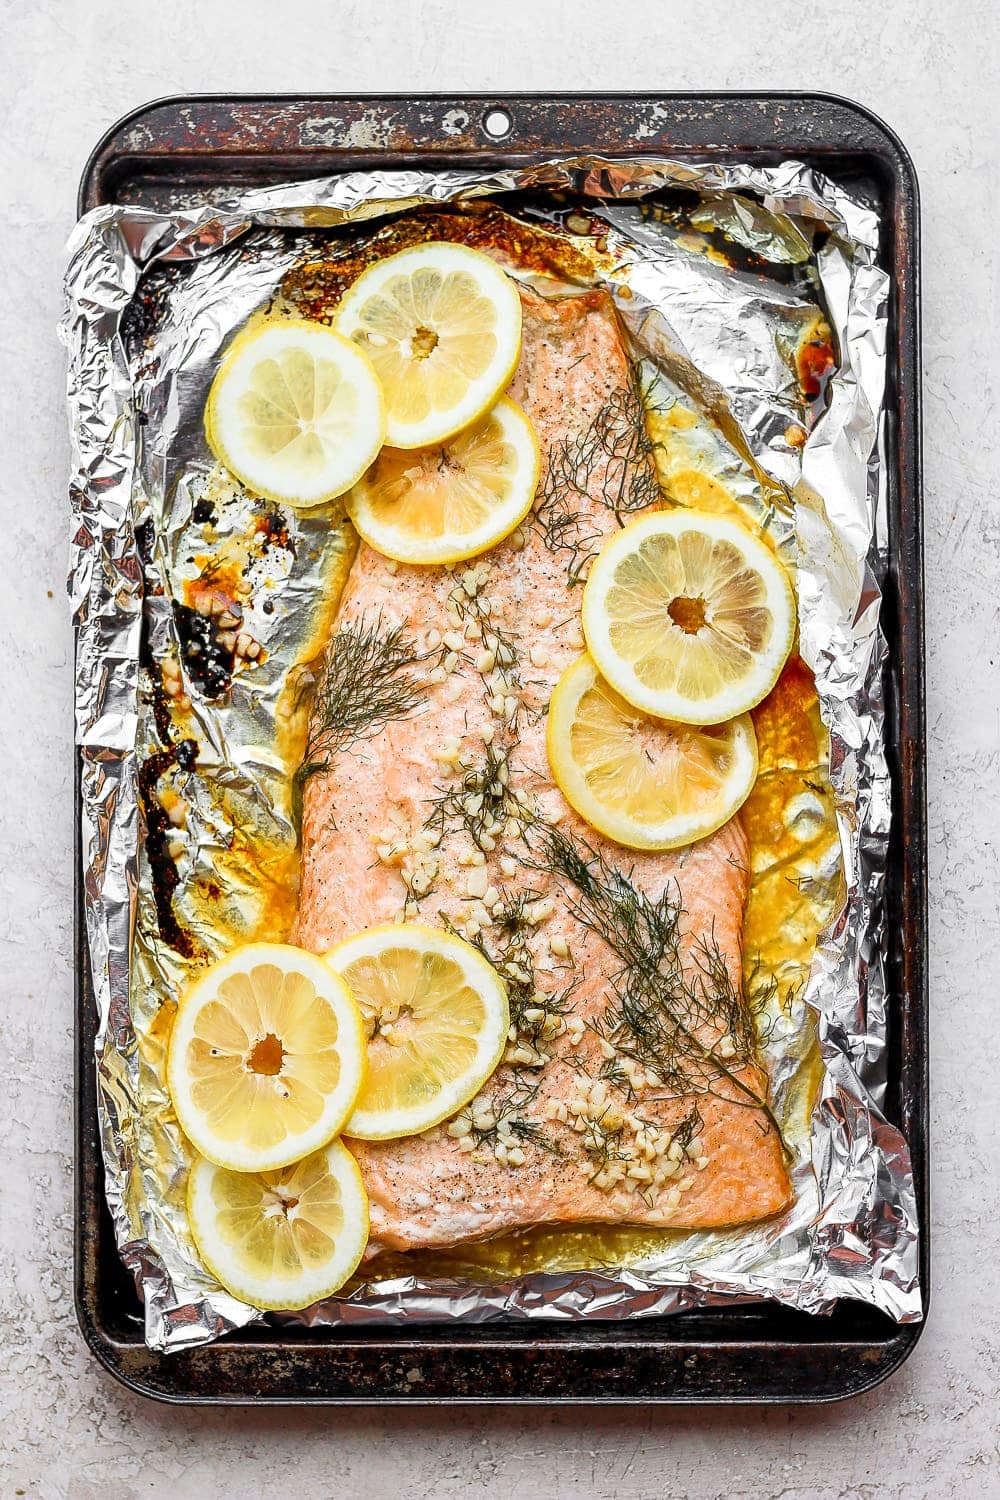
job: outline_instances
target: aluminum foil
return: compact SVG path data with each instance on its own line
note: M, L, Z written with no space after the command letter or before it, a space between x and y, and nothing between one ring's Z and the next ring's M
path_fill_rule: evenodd
M76 727L82 760L81 807L87 950L99 1020L95 1059L107 1192L120 1251L143 1296L148 1344L165 1351L207 1341L261 1316L223 1291L197 1262L182 1207L187 1154L163 1088L163 1017L184 976L185 958L159 936L139 795L142 767L157 730L147 680L178 647L174 603L204 562L197 519L209 505L217 558L237 558L249 584L244 625L263 646L259 665L215 699L191 692L190 733L198 742L197 767L176 772L190 810L174 905L205 951L220 952L260 919L261 889L277 889L295 841L284 766L274 747L290 700L290 669L329 626L317 602L345 560L346 532L309 516L259 504L214 470L201 433L201 412L220 349L234 330L275 296L284 274L317 254L337 253L329 232L422 205L532 193L515 207L556 239L573 233L573 202L603 228L593 278L611 290L646 376L667 400L690 407L702 455L711 451L736 499L769 525L798 581L801 653L814 672L829 743L836 824L814 878L845 891L817 943L803 993L776 1018L765 1052L777 1112L796 1115L793 1207L776 1221L729 1231L620 1240L622 1255L594 1265L573 1240L547 1266L485 1274L474 1265L434 1278L371 1268L367 1284L294 1317L312 1324L517 1316L573 1319L665 1313L710 1302L765 1296L817 1314L851 1296L906 1322L921 1317L915 1202L906 1142L881 1113L887 1036L882 891L891 806L883 739L879 580L886 569L882 432L888 278L877 262L878 220L872 208L797 161L772 166L582 157L497 172L363 172L253 192L232 201L163 214L132 207L101 207L82 219L71 240L62 336L69 353L73 534L70 586L77 631ZM839 361L808 439L786 340L821 305L833 333ZM646 194L677 186L690 192L683 220L648 209ZM222 914L199 907L195 892L220 868L227 878ZM710 251L718 235L754 257L741 271ZM255 842L272 850L269 869L252 866Z

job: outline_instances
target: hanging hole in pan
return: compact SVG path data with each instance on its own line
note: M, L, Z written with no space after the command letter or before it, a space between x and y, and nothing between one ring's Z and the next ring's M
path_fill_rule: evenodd
M481 118L482 129L492 140L500 140L506 138L511 132L513 125L513 121L509 111L499 105L488 109Z

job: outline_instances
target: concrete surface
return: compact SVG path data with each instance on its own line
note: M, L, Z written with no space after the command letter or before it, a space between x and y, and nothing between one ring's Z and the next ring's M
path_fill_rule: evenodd
M116 1500L147 1496L446 1497L707 1497L975 1496L1000 1494L997 1119L998 882L1000 695L996 658L1000 587L997 425L999 40L993 0L833 0L824 7L755 0L724 4L437 0L308 0L300 4L0 0L0 467L6 583L0 596L3 856L0 868L0 1496ZM90 144L125 109L174 90L647 89L744 87L834 89L874 106L912 149L923 185L925 242L927 610L929 643L936 1290L929 1330L908 1365L877 1393L834 1409L730 1412L465 1410L318 1414L191 1414L133 1400L99 1371L79 1340L71 1304L71 859L70 631L64 588L67 542L62 356L54 334L77 177Z

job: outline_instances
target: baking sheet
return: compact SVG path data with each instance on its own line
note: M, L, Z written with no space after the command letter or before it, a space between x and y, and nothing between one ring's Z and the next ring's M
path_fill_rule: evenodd
M889 809L878 685L877 585L866 559L881 493L877 438L884 371L885 277L873 262L877 227L872 211L793 162L776 169L585 161L483 179L465 173L360 175L250 195L231 209L162 217L121 209L99 210L76 236L67 322L78 466L74 489L80 527L74 581L81 645L79 720L85 759L84 805L91 950L103 1024L98 1046L109 1193L122 1250L145 1290L148 1338L157 1348L197 1341L253 1316L207 1284L193 1264L175 1204L183 1178L183 1145L155 1096L167 998L184 970L164 944L141 945L151 926L148 885L137 862L136 744L147 744L150 708L140 693L138 618L145 599L152 661L173 650L170 594L184 588L178 538L214 477L198 472L200 409L218 350L231 330L270 297L285 272L317 252L316 232L354 217L373 218L422 198L439 200L558 185L594 202L613 253L604 271L640 355L653 362L674 403L692 409L699 429L720 439L753 507L770 514L779 544L798 557L802 652L813 667L832 741L839 833L849 878L847 906L820 946L805 999L817 1012L823 1069L808 1161L799 1161L795 1210L766 1243L743 1230L729 1245L705 1236L632 1260L627 1273L593 1270L483 1284L399 1277L322 1307L316 1318L488 1316L511 1310L546 1316L615 1316L750 1291L820 1311L839 1295L860 1295L903 1319L918 1315L914 1214L904 1145L878 1114L885 1042L878 917ZM279 827L281 769L259 754L247 729L285 691L276 651L273 681L262 677L232 711L240 732L226 733L226 710L198 704L199 736L235 798ZM789 267L812 268L840 345L841 369L828 386L826 411L803 448L792 438L802 413L772 328L815 300L788 280ZM668 184L699 189L699 223L678 223L615 198ZM689 237L722 234L760 259L770 277L718 263ZM314 579L276 578L267 576L318 639ZM206 804L199 858L231 836ZM253 519L234 495L223 498L233 538ZM533 221L565 220L565 211L535 207ZM115 337L127 308L125 346ZM779 1092L781 1057L770 1057Z

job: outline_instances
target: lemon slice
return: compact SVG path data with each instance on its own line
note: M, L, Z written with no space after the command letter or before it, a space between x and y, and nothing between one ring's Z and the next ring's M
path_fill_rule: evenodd
M787 574L769 549L737 524L723 517L679 511L647 514L613 536L593 564L584 594L582 615L587 647L601 674L629 702L655 716L687 723L714 724L741 714L762 700L773 686L791 648L795 626L795 601Z
M431 242L400 251L368 268L344 295L336 319L337 330L366 352L381 382L387 403L386 442L397 448L421 447L444 441L490 409L516 368L521 342L521 303L515 283L487 256L466 247L444 242Z
M225 356L213 382L205 412L206 435L212 449L229 470L253 491L270 499L302 508L321 504L347 491L373 460L384 440L385 414L381 388L368 361L356 347L325 326L304 320L290 320L267 324L238 338Z
M503 397L490 412L444 444L416 450L386 448L348 496L346 504L350 518L365 541L378 552L400 561L418 564L451 563L475 556L491 547L513 531L529 512L538 482L540 459L536 434L521 408Z
M325 959L350 988L365 1020L368 1037L368 1074L354 1111L344 1128L346 1135L368 1140L388 1139L418 1133L440 1122L470 1100L501 1060L510 1023L506 988L493 967L470 944L445 932L416 924L376 927L338 944Z
M207 1269L235 1296L264 1310L292 1310L304 1308L336 1292L357 1268L367 1243L369 1228L368 1200L356 1161L338 1140L297 1162L275 1171L249 1173L232 1171L200 1158L195 1160L189 1176L187 1200L189 1223L200 1256Z
M710 834L735 814L754 786L757 770L757 741L749 715L742 715L719 726L695 726L654 719L631 706L601 678L590 656L583 655L566 670L557 683L550 700L547 728L548 756L554 779L571 806L598 832L633 849L662 850L687 845Z
M167 1081L178 1120L194 1147L211 1161L236 1171L257 1172L281 1167L322 1146L339 1132L353 1107L364 1077L365 1047L362 1020L348 990L322 960L288 945L262 943L246 945L205 971L181 999L172 1030L167 1063Z

